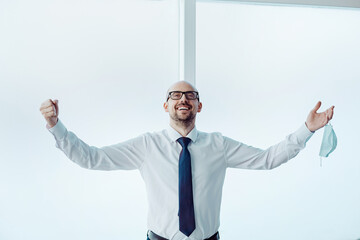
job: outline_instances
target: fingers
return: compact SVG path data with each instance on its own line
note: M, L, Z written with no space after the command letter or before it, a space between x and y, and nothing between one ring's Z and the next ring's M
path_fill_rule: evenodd
M329 122L331 119L332 119L334 111L334 106L330 107L328 110L327 108L326 115Z
M54 117L54 113L52 110L51 112L43 113L44 118L49 119L53 117Z
M316 113L316 111L320 108L321 104L321 101L318 101L314 108L313 107L312 112Z
M44 109L52 105L52 101L53 100L49 99L45 101L41 104L40 111L43 109Z
M47 113L51 111L54 111L53 105L49 105L51 106L44 106L40 108L41 113Z
M56 108L56 102L55 101L57 100L51 100L50 98L50 100L52 104L51 103L52 110L54 114L55 117L57 113Z
M45 101L41 104L40 110L42 114L45 118L56 117L58 112L58 100L53 101L50 99L49 99Z
M47 128L51 128L53 127L57 124L58 120L59 109L58 106L58 100L54 100L48 99L41 104L40 110L43 116L47 122Z
M53 111L53 107L49 107L47 108L42 110L41 112L45 114L46 113L54 112Z
M49 108L51 109L46 109L41 111L42 115L47 119L54 117L56 117L55 113L53 109L54 108Z

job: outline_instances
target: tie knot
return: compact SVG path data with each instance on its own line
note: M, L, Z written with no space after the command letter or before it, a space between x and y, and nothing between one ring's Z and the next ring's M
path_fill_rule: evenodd
M181 145L184 149L184 147L186 148L191 141L191 139L186 137L181 137L178 139L177 140Z

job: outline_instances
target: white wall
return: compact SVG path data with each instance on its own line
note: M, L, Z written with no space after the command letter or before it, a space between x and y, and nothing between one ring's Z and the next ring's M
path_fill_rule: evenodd
M45 127L45 122L39 111L40 104L47 98L59 98L60 117L66 126L91 145L104 146L128 139L144 132L160 130L168 124L168 118L162 109L165 91L178 77L178 13L176 1L94 1L18 1L0 2L0 130L1 162L0 173L0 240L45 239L120 239L145 239L147 206L144 185L137 171L121 171L105 172L82 169L68 160L54 145L54 140ZM358 67L360 34L357 28L360 18L359 11L328 9L251 6L241 4L198 2L197 84L204 107L196 125L202 131L217 131L251 145L265 148L280 140L303 123L308 112L320 98L326 107L335 105L334 127L339 139L338 147L320 169L318 153L320 147L322 130L315 134L304 151L296 159L272 171L229 170L225 184L222 209L221 234L224 239L354 239L359 238L360 209L358 205L360 194L355 184L360 181L356 134L359 130L357 109L360 71Z
M0 138L1 153L0 160L0 240L44 239L145 239L146 227L147 205L144 185L138 171L124 171L102 172L83 169L69 161L64 154L55 148L55 141L45 127L45 122L39 110L41 103L48 98L59 98L60 118L68 128L91 145L102 146L122 141L146 132L159 130L168 124L168 118L162 107L168 86L178 78L178 6L176 1L123 1L22 1L0 1L0 107L1 111Z
M233 169L228 170L225 182L222 209L221 233L224 239L299 239L335 240L342 239L360 239L360 189L357 185L360 181L360 161L356 153L359 143L357 136L360 131L358 106L360 102L359 92L360 88L360 27L360 11L301 7L288 7L238 4L234 2L222 2L202 1L197 4L197 84L203 104L203 112L199 115L198 124L200 130L209 131L219 131L228 136L253 146L265 148L282 140L285 136L298 128L306 119L308 113L320 99L323 103L321 111L335 104L335 113L332 122L338 138L338 147L320 167L319 152L321 144L323 129L319 130L309 141L306 148L293 160L271 171L253 171Z

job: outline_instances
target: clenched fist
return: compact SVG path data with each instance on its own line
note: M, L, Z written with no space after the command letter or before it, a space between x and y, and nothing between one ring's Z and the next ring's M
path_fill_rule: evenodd
M58 100L54 100L48 99L41 104L40 110L42 114L47 122L48 127L51 128L56 125L57 121L58 121L59 109L58 104Z

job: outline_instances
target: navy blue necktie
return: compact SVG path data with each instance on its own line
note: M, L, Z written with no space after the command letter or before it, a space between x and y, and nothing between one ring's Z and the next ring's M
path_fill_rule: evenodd
M182 137L177 140L181 145L183 149L180 154L179 161L179 230L187 236L190 236L195 228L195 221L194 210L193 197L192 180L191 163L191 159L190 154L187 148L188 144L192 141L190 138Z

